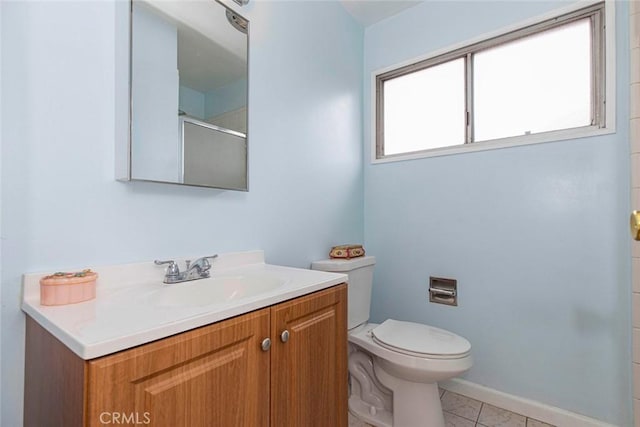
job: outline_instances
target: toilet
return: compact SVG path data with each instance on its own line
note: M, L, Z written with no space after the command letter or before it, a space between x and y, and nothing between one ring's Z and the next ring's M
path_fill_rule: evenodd
M369 317L375 256L365 256L348 260L332 259L313 262L311 269L344 273L348 275L348 322L349 358L348 362L350 387L349 398L349 410L357 417L363 421L377 427L445 427L437 382L452 378L469 370L472 366L471 345L466 339L448 331L422 324L389 319L379 324L368 323Z

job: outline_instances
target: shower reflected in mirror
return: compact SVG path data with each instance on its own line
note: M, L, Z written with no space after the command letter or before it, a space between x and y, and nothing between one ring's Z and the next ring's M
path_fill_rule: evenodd
M130 98L130 179L247 191L247 150L248 21L219 2L207 1L134 0L131 4Z

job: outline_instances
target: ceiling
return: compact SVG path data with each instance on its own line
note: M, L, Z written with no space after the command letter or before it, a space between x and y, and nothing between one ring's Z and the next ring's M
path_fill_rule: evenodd
M366 27L396 14L406 9L421 3L424 0L340 0L340 2L347 11L359 22Z
M177 32L177 60L179 72L180 84L204 94L210 91L247 78L247 35L239 31L231 25L226 16L226 8L217 2L156 0L150 1L134 1L134 15L143 9L175 28Z

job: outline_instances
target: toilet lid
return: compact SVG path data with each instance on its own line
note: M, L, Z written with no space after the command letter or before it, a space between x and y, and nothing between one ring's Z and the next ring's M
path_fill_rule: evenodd
M407 322L388 319L372 330L373 339L383 345L404 353L409 352L418 355L442 357L453 357L462 355L470 352L471 344L464 338L445 330L430 326L411 322Z

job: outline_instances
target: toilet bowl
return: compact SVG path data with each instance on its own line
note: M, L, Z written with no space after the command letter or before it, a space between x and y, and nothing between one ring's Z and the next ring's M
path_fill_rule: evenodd
M325 260L312 263L312 268L317 270L346 272L348 276L349 370L350 391L349 408L352 413L362 420L377 427L445 427L437 382L452 378L465 372L472 367L471 346L467 340L449 331L418 323L389 319L379 324L368 323L373 269L375 258L369 256L350 260Z
M354 399L350 399L350 410L371 424L381 427L415 427L422 426L439 427L444 425L437 382L452 378L469 370L472 365L469 342L463 338L444 330L420 324L389 319L381 324L367 324L362 328L349 334L349 342L359 350L371 355L375 374L378 381L393 393L393 423L380 422L370 413L379 411L365 405L353 405Z

